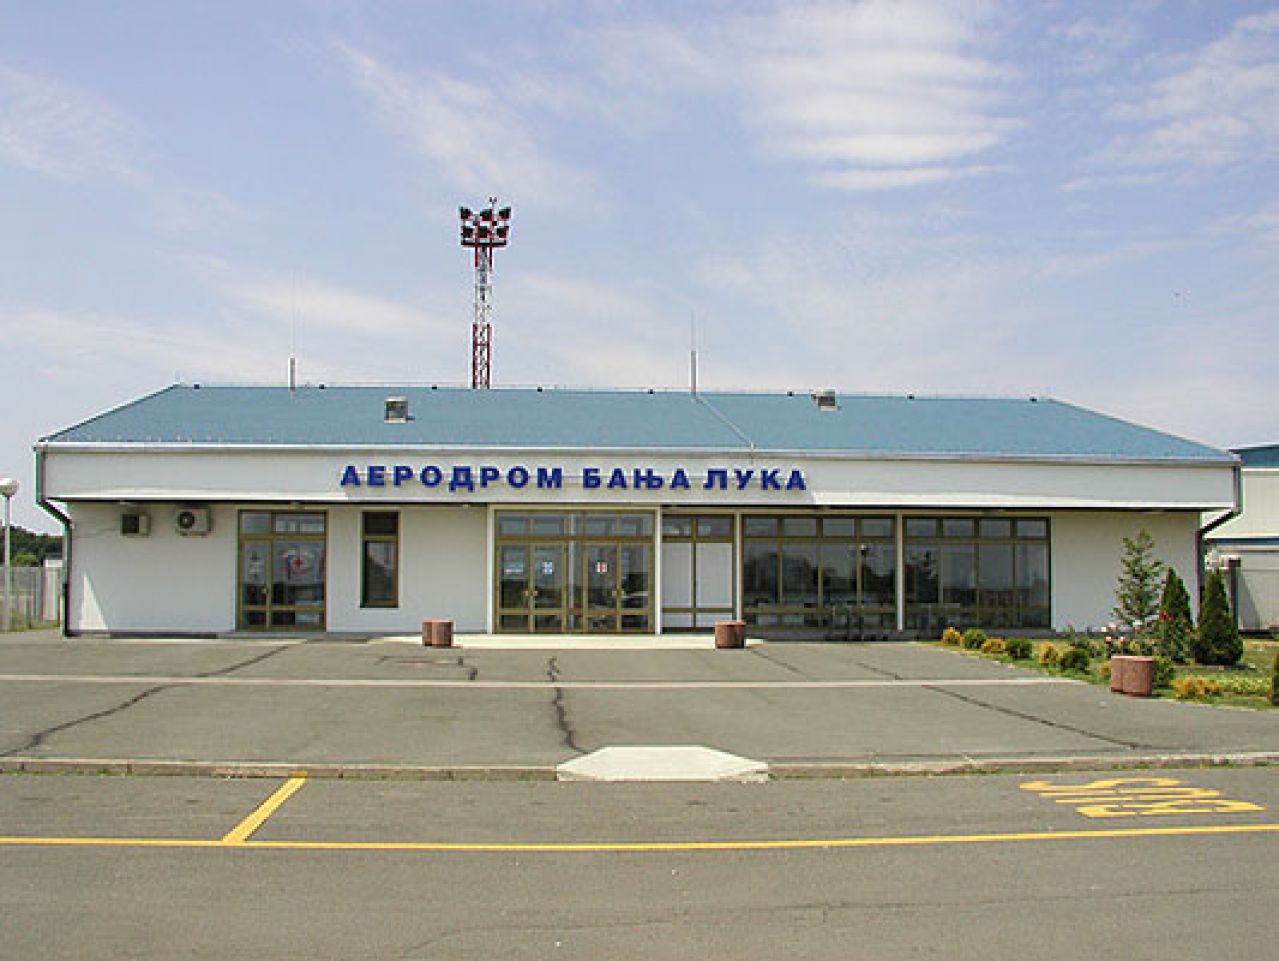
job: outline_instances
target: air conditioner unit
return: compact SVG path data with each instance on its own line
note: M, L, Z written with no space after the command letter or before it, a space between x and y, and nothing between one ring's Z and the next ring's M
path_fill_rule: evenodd
M140 537L148 536L150 532L150 518L148 514L135 511L126 511L121 514L120 521L120 532L123 536Z
M175 515L175 527L179 534L186 535L204 535L210 532L210 511L206 508L180 508Z

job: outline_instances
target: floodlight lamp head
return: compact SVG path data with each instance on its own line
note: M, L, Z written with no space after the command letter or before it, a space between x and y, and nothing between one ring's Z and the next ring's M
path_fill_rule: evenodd
M473 213L469 207L461 206L459 209L460 220L464 221L468 221L472 219Z
M498 212L498 218L504 221L508 221L511 216L511 206L502 207Z

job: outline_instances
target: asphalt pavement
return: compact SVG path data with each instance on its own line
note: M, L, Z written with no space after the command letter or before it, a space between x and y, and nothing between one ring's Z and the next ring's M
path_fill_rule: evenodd
M738 650L688 647L680 649L534 649L488 645L450 649L426 648L403 639L289 639L193 641L64 639L54 633L29 633L0 639L0 770L96 770L138 773L275 774L302 767L314 776L554 779L557 766L605 747L697 745L766 763L775 777L970 770L1021 770L1279 760L1279 714L1117 696L1102 688L910 643L840 644L769 643Z

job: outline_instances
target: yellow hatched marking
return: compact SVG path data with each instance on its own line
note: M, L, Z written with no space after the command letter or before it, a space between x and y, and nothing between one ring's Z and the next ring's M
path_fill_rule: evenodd
M1218 790L1186 786L1179 779L1162 777L1104 778L1076 785L1037 781L1022 783L1021 788L1059 804L1074 805L1079 814L1091 818L1103 818L1200 814L1231 814L1264 811L1265 807L1251 802L1226 799Z
M284 803L306 783L306 775L297 775L290 778L257 808L222 838L221 843L225 845L243 845L253 833L257 831Z
M1153 828L1125 828L991 834L734 841L643 842L484 843L426 842L367 842L239 841L166 838L118 838L0 837L0 846L63 847L87 846L222 849L228 848L285 851L421 852L434 853L666 853L904 847L1131 838L1180 837L1264 833L1279 833L1279 823L1206 825Z

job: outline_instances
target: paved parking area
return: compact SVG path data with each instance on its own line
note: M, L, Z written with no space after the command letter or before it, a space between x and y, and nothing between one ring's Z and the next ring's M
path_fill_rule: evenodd
M0 907L6 919L4 957L185 958L602 958L720 959L777 956L820 958L933 956L986 961L1031 957L1143 959L1219 956L1257 961L1272 956L1279 782L1262 768L1117 773L793 781L750 784L459 783L339 780L0 776ZM1101 800L1121 812L1104 818L1080 810Z
M880 767L1087 759L1124 763L1156 758L1279 754L1279 719L1274 714L1125 698L1099 688L911 644L761 644L745 650L437 650L400 642L264 641L152 642L60 639L55 635L19 636L0 641L0 761L10 766L39 759L355 766L444 771L517 769L531 775L605 746L697 744L768 763L792 774L856 765Z

